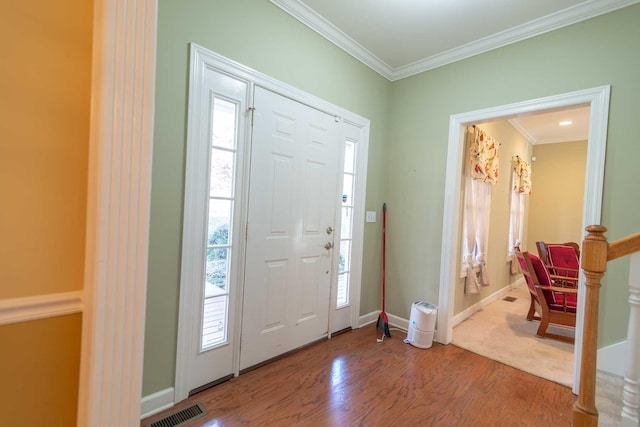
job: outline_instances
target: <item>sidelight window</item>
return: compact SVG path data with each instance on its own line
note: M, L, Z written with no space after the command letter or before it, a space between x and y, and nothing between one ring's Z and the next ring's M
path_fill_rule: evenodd
M211 143L209 163L209 176L207 216L207 231L204 290L201 351L227 342L227 331L229 308L229 296L231 256L233 251L232 238L234 203L234 184L237 144L238 104L214 96L212 101L211 132Z

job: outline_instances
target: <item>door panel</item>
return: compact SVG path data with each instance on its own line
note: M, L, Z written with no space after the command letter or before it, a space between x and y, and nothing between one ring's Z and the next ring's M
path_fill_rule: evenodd
M242 233L241 223L236 203L242 196L242 178L244 145L247 138L246 112L249 92L248 83L207 67L194 81L190 91L189 126L185 191L182 266L176 385L176 399L184 398L192 390L234 373L237 368L237 335L236 309L238 305L238 278L242 265L239 257Z
M337 170L339 155L338 125L334 117L256 86L251 164L242 341L240 368L246 368L325 336L328 331L328 323L332 250L324 247L333 242L333 235L327 234L327 227L335 228L334 222L337 194Z

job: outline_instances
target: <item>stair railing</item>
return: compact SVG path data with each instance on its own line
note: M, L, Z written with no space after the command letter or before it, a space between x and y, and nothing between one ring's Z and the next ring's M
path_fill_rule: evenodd
M638 426L640 401L640 252L640 233L633 234L609 244L604 234L607 229L600 225L592 225L585 228L588 233L582 244L581 265L585 275L585 302L579 394L573 408L573 425L577 427L598 427L598 414L595 404L596 387L597 343L599 292L603 275L606 270L607 262L633 253L630 271L630 311L627 343L627 356L622 400L623 406L621 417L623 426Z

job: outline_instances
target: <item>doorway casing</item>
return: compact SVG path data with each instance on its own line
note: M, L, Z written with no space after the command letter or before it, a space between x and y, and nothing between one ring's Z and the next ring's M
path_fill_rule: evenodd
M609 106L610 85L593 88L464 113L450 116L446 172L440 276L438 325L436 339L439 343L448 344L452 341L456 274L458 270L460 234L459 223L461 212L461 188L464 153L464 127L467 125L502 119L507 119L520 115L579 106L590 106L590 116L583 210L583 228L590 224L599 224L601 219L602 200ZM579 292L578 301L574 365L574 393L578 391L584 307L584 292ZM581 273L579 289L584 289L584 275Z

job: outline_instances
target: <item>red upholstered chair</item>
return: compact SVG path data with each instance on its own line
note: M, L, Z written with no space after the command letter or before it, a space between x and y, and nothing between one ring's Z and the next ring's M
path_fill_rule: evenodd
M556 274L569 277L578 278L579 270L580 266L578 257L573 247L566 245L547 244L548 260L553 272Z
M536 334L542 337L547 337L574 343L574 338L546 332L549 324L553 324L574 327L576 322L577 289L555 286L548 269L539 257L533 254L516 250L515 253L525 278L531 298L531 304L527 316L527 320L539 320L540 324Z
M540 242L536 242L537 249L541 259L547 266L555 283L560 286L577 287L577 281L579 274L579 270L580 266L579 261L579 244L571 242L560 244L555 244ZM553 276L562 276L569 277L573 280L560 280Z
M570 242L555 244L557 243L546 243L542 241L536 242L536 246L539 256L546 265L551 265L548 258L547 245L558 245L569 246L573 248L578 259L580 258L580 245L574 242Z

